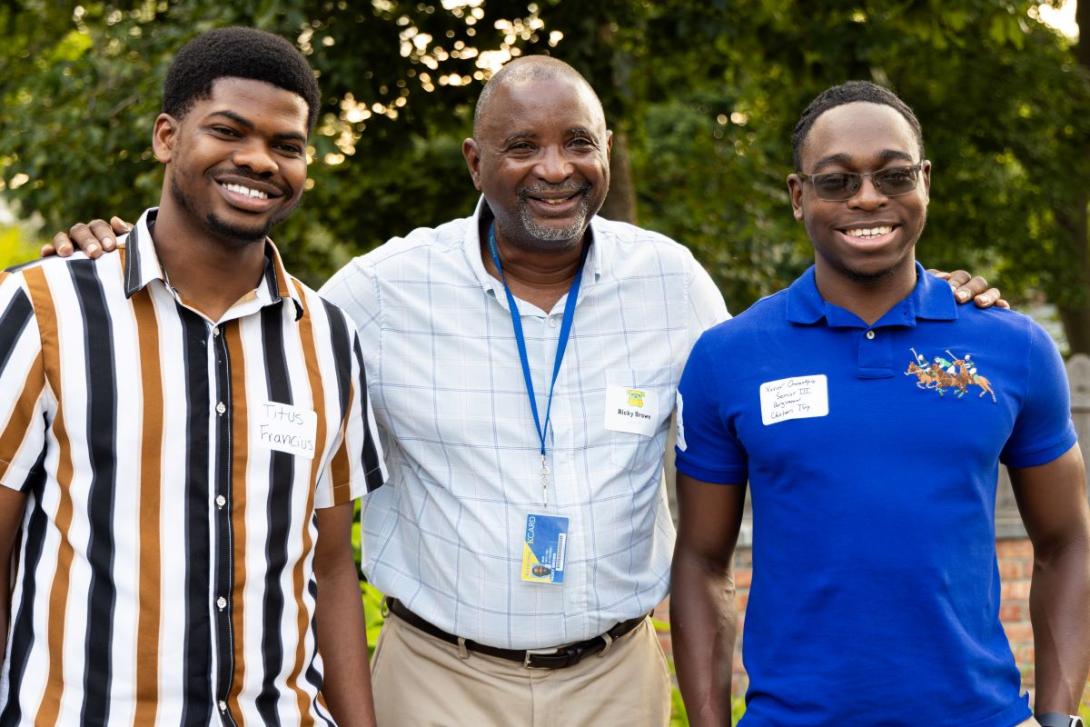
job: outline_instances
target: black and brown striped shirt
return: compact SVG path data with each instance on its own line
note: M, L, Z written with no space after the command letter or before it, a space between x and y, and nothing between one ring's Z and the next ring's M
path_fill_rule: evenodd
M8 647L0 677L0 724L78 725L332 724L318 696L323 676L313 622L316 588L312 565L316 534L315 509L345 503L382 484L385 471L367 396L359 341L346 314L285 273L276 248L268 242L266 276L215 323L187 306L165 280L149 231L156 211L147 211L116 255L43 260L0 277L0 483L29 496L17 550Z

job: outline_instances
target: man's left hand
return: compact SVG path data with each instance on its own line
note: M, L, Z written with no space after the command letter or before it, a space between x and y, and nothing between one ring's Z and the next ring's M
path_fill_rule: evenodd
M958 303L965 303L972 299L978 308L998 307L1009 309L1010 305L1002 296L998 288L990 287L985 279L979 276L972 276L968 271L958 270L949 273L933 269L926 271L949 282Z

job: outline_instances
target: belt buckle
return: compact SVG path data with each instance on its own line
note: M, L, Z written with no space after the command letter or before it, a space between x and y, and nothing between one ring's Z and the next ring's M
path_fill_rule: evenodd
M545 669L556 668L559 664L552 665L548 664L532 664L531 661L534 657L545 657L546 659L551 656L555 657L560 656L566 662L568 657L566 653L562 655L560 647L551 647L553 648L535 649L526 649L522 666L529 669Z

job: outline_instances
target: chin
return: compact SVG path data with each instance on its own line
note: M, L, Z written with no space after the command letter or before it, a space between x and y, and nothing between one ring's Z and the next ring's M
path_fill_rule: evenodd
M218 237L237 241L241 243L249 243L263 241L267 236L273 224L273 220L267 219L263 224L255 225L242 225L222 218L214 214L209 214L206 220L211 231Z

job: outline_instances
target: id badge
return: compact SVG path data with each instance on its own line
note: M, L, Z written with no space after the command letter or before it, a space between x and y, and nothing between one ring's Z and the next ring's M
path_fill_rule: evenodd
M566 545L570 518L531 513L527 517L524 535L521 575L521 581L534 583L563 584L566 552Z

